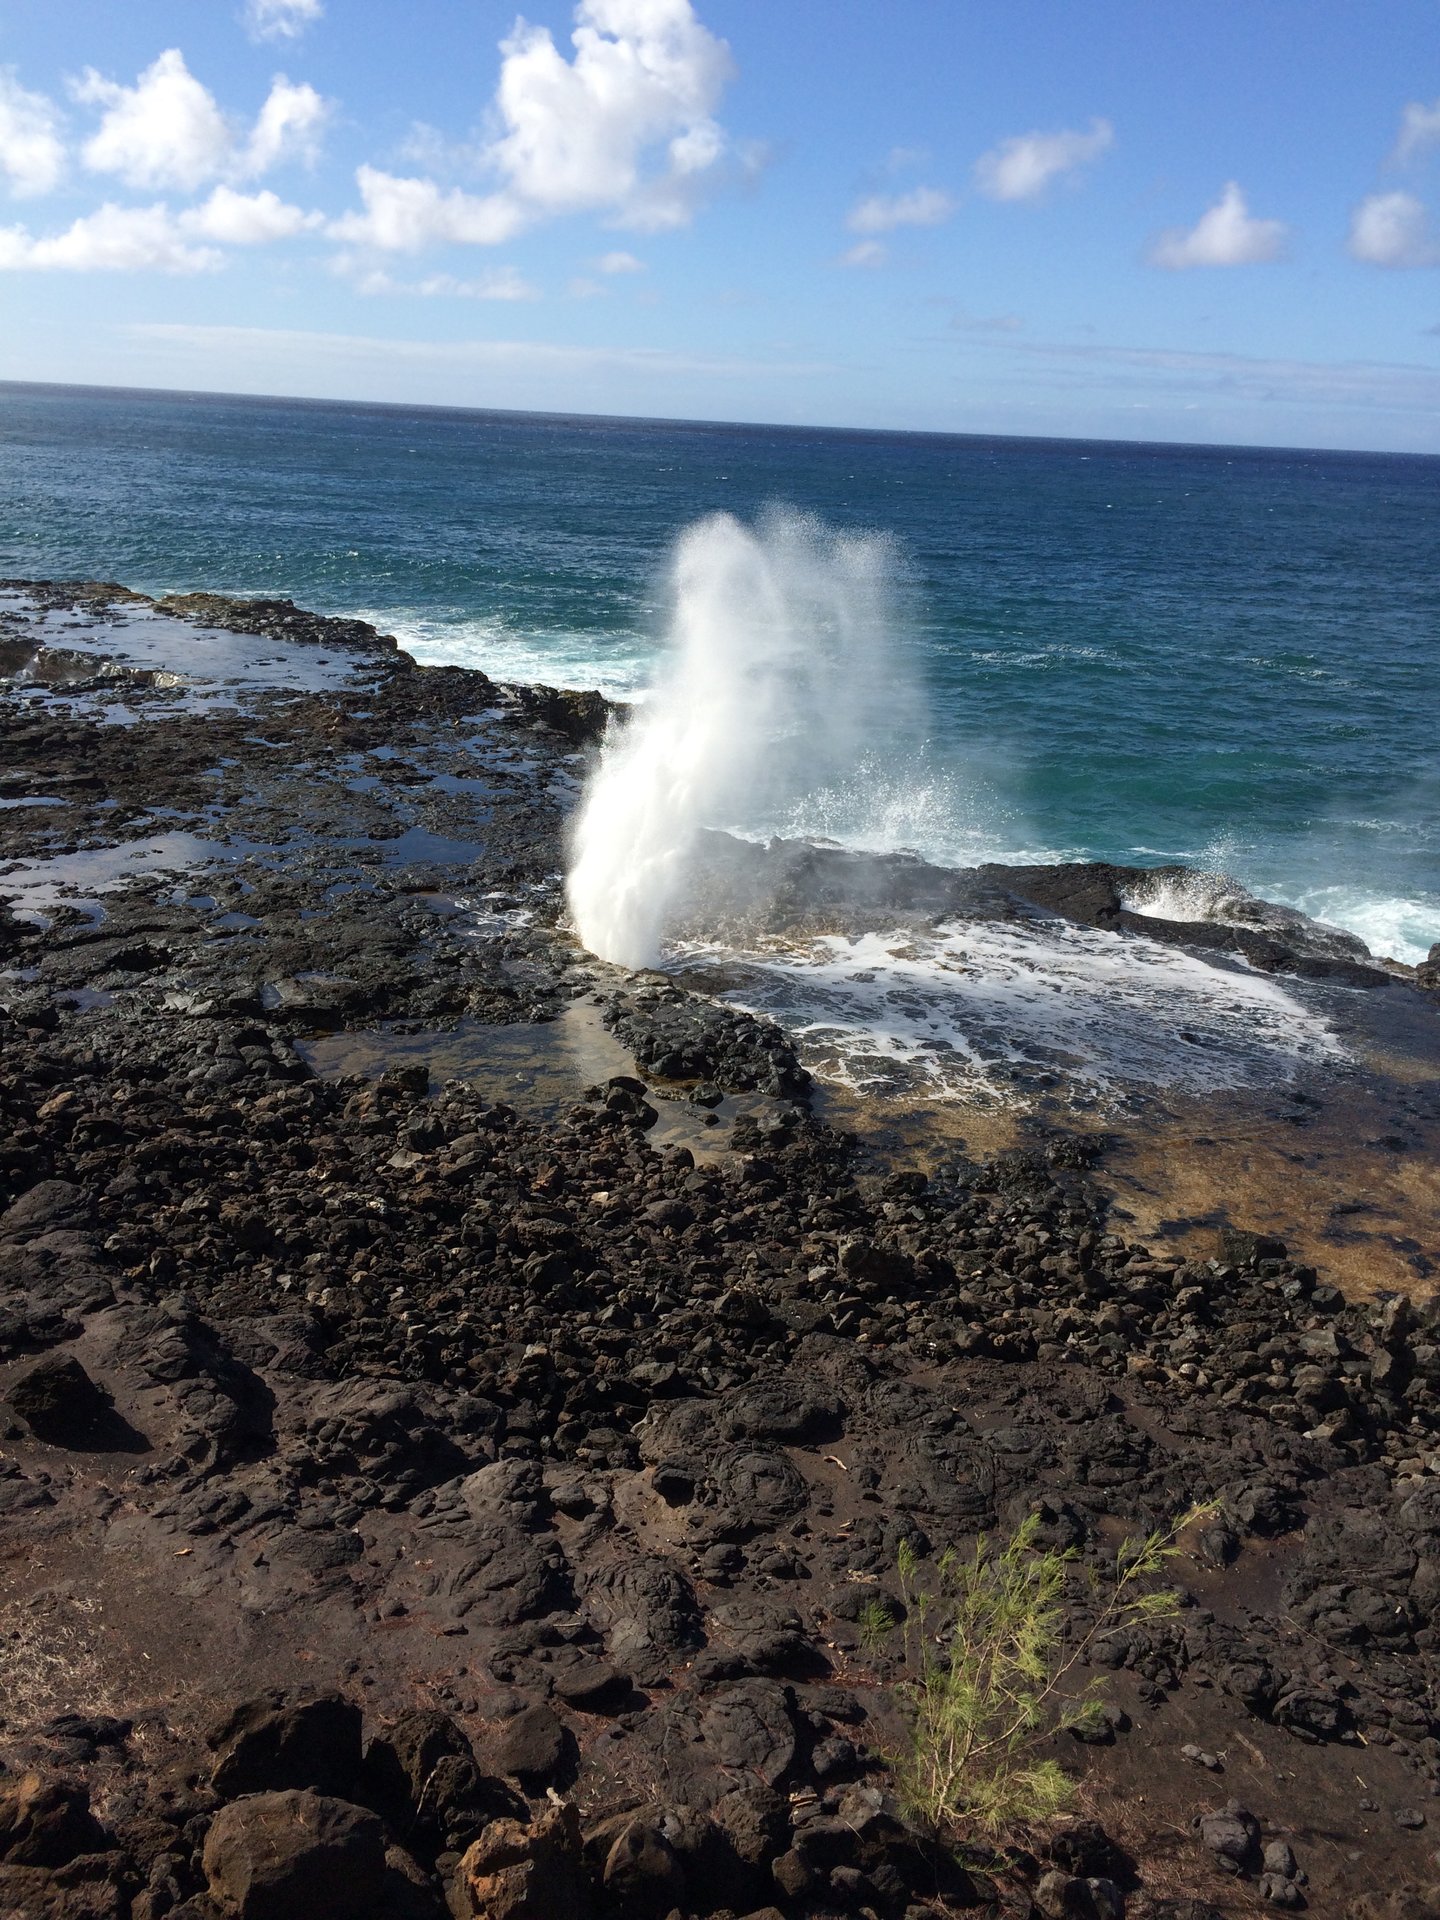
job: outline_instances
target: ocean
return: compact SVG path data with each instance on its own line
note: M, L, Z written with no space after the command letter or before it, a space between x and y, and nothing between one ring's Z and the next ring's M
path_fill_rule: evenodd
M883 545L887 658L920 701L923 768L868 770L876 796L907 776L904 806L878 805L866 842L897 840L936 861L1102 859L1145 866L1183 861L1359 935L1376 953L1417 962L1440 932L1440 458L995 438L641 421L0 385L0 575L110 578L149 592L195 589L288 597L316 611L360 615L393 634L420 660L643 699L664 667L674 612L670 559L686 531L719 512L752 529L781 513L819 527L833 550L874 535ZM706 823L760 830L778 823L734 817ZM857 831L852 806L835 837Z

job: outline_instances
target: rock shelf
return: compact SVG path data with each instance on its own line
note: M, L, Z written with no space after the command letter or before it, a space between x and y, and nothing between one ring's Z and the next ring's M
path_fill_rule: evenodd
M165 620L342 658L339 685L250 687L195 707L198 674L125 681L125 624L154 606L109 587L9 584L0 607L5 796L0 919L0 1914L134 1920L283 1916L936 1916L964 1910L1185 1920L1282 1908L1371 1920L1439 1912L1440 1306L1425 1298L1347 1296L1273 1237L1226 1227L1203 1256L1115 1232L1094 1173L1097 1141L1037 1127L1021 1149L933 1172L888 1165L811 1113L808 1076L780 1028L581 953L559 925L564 825L604 703L411 664L364 625L203 595L158 603ZM1214 1503L1173 1566L1180 1611L1097 1642L1105 1721L1052 1747L1078 1781L1075 1812L1047 1829L940 1847L907 1819L893 1788L905 1680L896 1571L902 1544L921 1561L1038 1515L1040 1540L1103 1570L1124 1533L1167 1524L1197 1501ZM522 1093L433 1069L448 1043L564 1033L580 1008L589 1039ZM95 670L34 677L42 622ZM1123 914L1115 873L1088 872L1093 911ZM173 835L151 862L115 860Z

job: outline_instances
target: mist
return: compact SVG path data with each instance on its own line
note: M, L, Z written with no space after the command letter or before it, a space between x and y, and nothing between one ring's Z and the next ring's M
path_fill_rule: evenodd
M904 643L904 582L896 545L885 536L839 532L808 516L776 510L749 527L727 513L708 516L682 534L672 556L666 645L653 694L606 741L578 811L567 894L577 936L598 957L633 968L656 963L670 919L692 890L699 836L708 827L754 837L815 827L854 844L905 837L912 786L920 807L931 803L923 777L925 702Z

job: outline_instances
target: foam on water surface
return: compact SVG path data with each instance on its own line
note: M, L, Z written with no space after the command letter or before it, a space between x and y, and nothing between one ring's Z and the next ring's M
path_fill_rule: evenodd
M857 1091L923 1092L929 1097L1019 1099L1060 1079L1097 1097L1156 1087L1199 1092L1270 1083L1313 1065L1343 1063L1347 1054L1324 1017L1278 983L1241 965L1222 967L1157 942L1054 921L952 925L929 931L823 937L801 945L777 941L737 952L696 942L677 945L668 963L732 1003L777 1017L797 1039L807 1063L821 1078Z
M651 682L655 651L654 640L640 633L629 635L549 628L531 633L497 615L489 618L424 616L414 611L368 607L355 614L390 635L420 664L457 666L482 672L498 681L599 690L609 698L631 701L643 696Z

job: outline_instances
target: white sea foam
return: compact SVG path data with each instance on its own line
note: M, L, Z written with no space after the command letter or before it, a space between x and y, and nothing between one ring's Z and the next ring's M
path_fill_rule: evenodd
M1318 921L1344 928L1358 936L1376 956L1391 958L1412 966L1425 960L1432 945L1440 941L1440 899L1419 900L1369 892L1354 886L1331 885L1315 887L1292 897L1294 906Z
M1224 873L1194 871L1183 874L1159 874L1136 885L1126 896L1125 905L1136 913L1176 921L1210 921L1291 935L1306 922L1309 941L1323 948L1327 932L1337 935L1336 950L1342 952L1346 938L1360 941L1372 955L1414 965L1425 959L1431 945L1440 939L1440 903L1375 893L1354 886L1322 885L1290 894L1277 886L1268 898L1259 898Z
M931 1097L1022 1096L1054 1076L1101 1096L1154 1085L1204 1092L1287 1079L1304 1066L1346 1057L1324 1018L1272 979L1241 967L1220 967L1158 942L1050 920L1017 925L983 922L915 932L824 938L799 946L776 942L737 953L696 943L676 947L671 959L700 985L711 971L721 998L779 1019L794 1036L813 1072L856 1090L914 1090Z
M612 699L633 700L642 695L653 673L654 646L641 637L547 628L531 633L500 618L447 619L427 617L415 612L367 608L356 615L395 637L402 649L423 665L453 665L481 671L498 681L597 689Z

